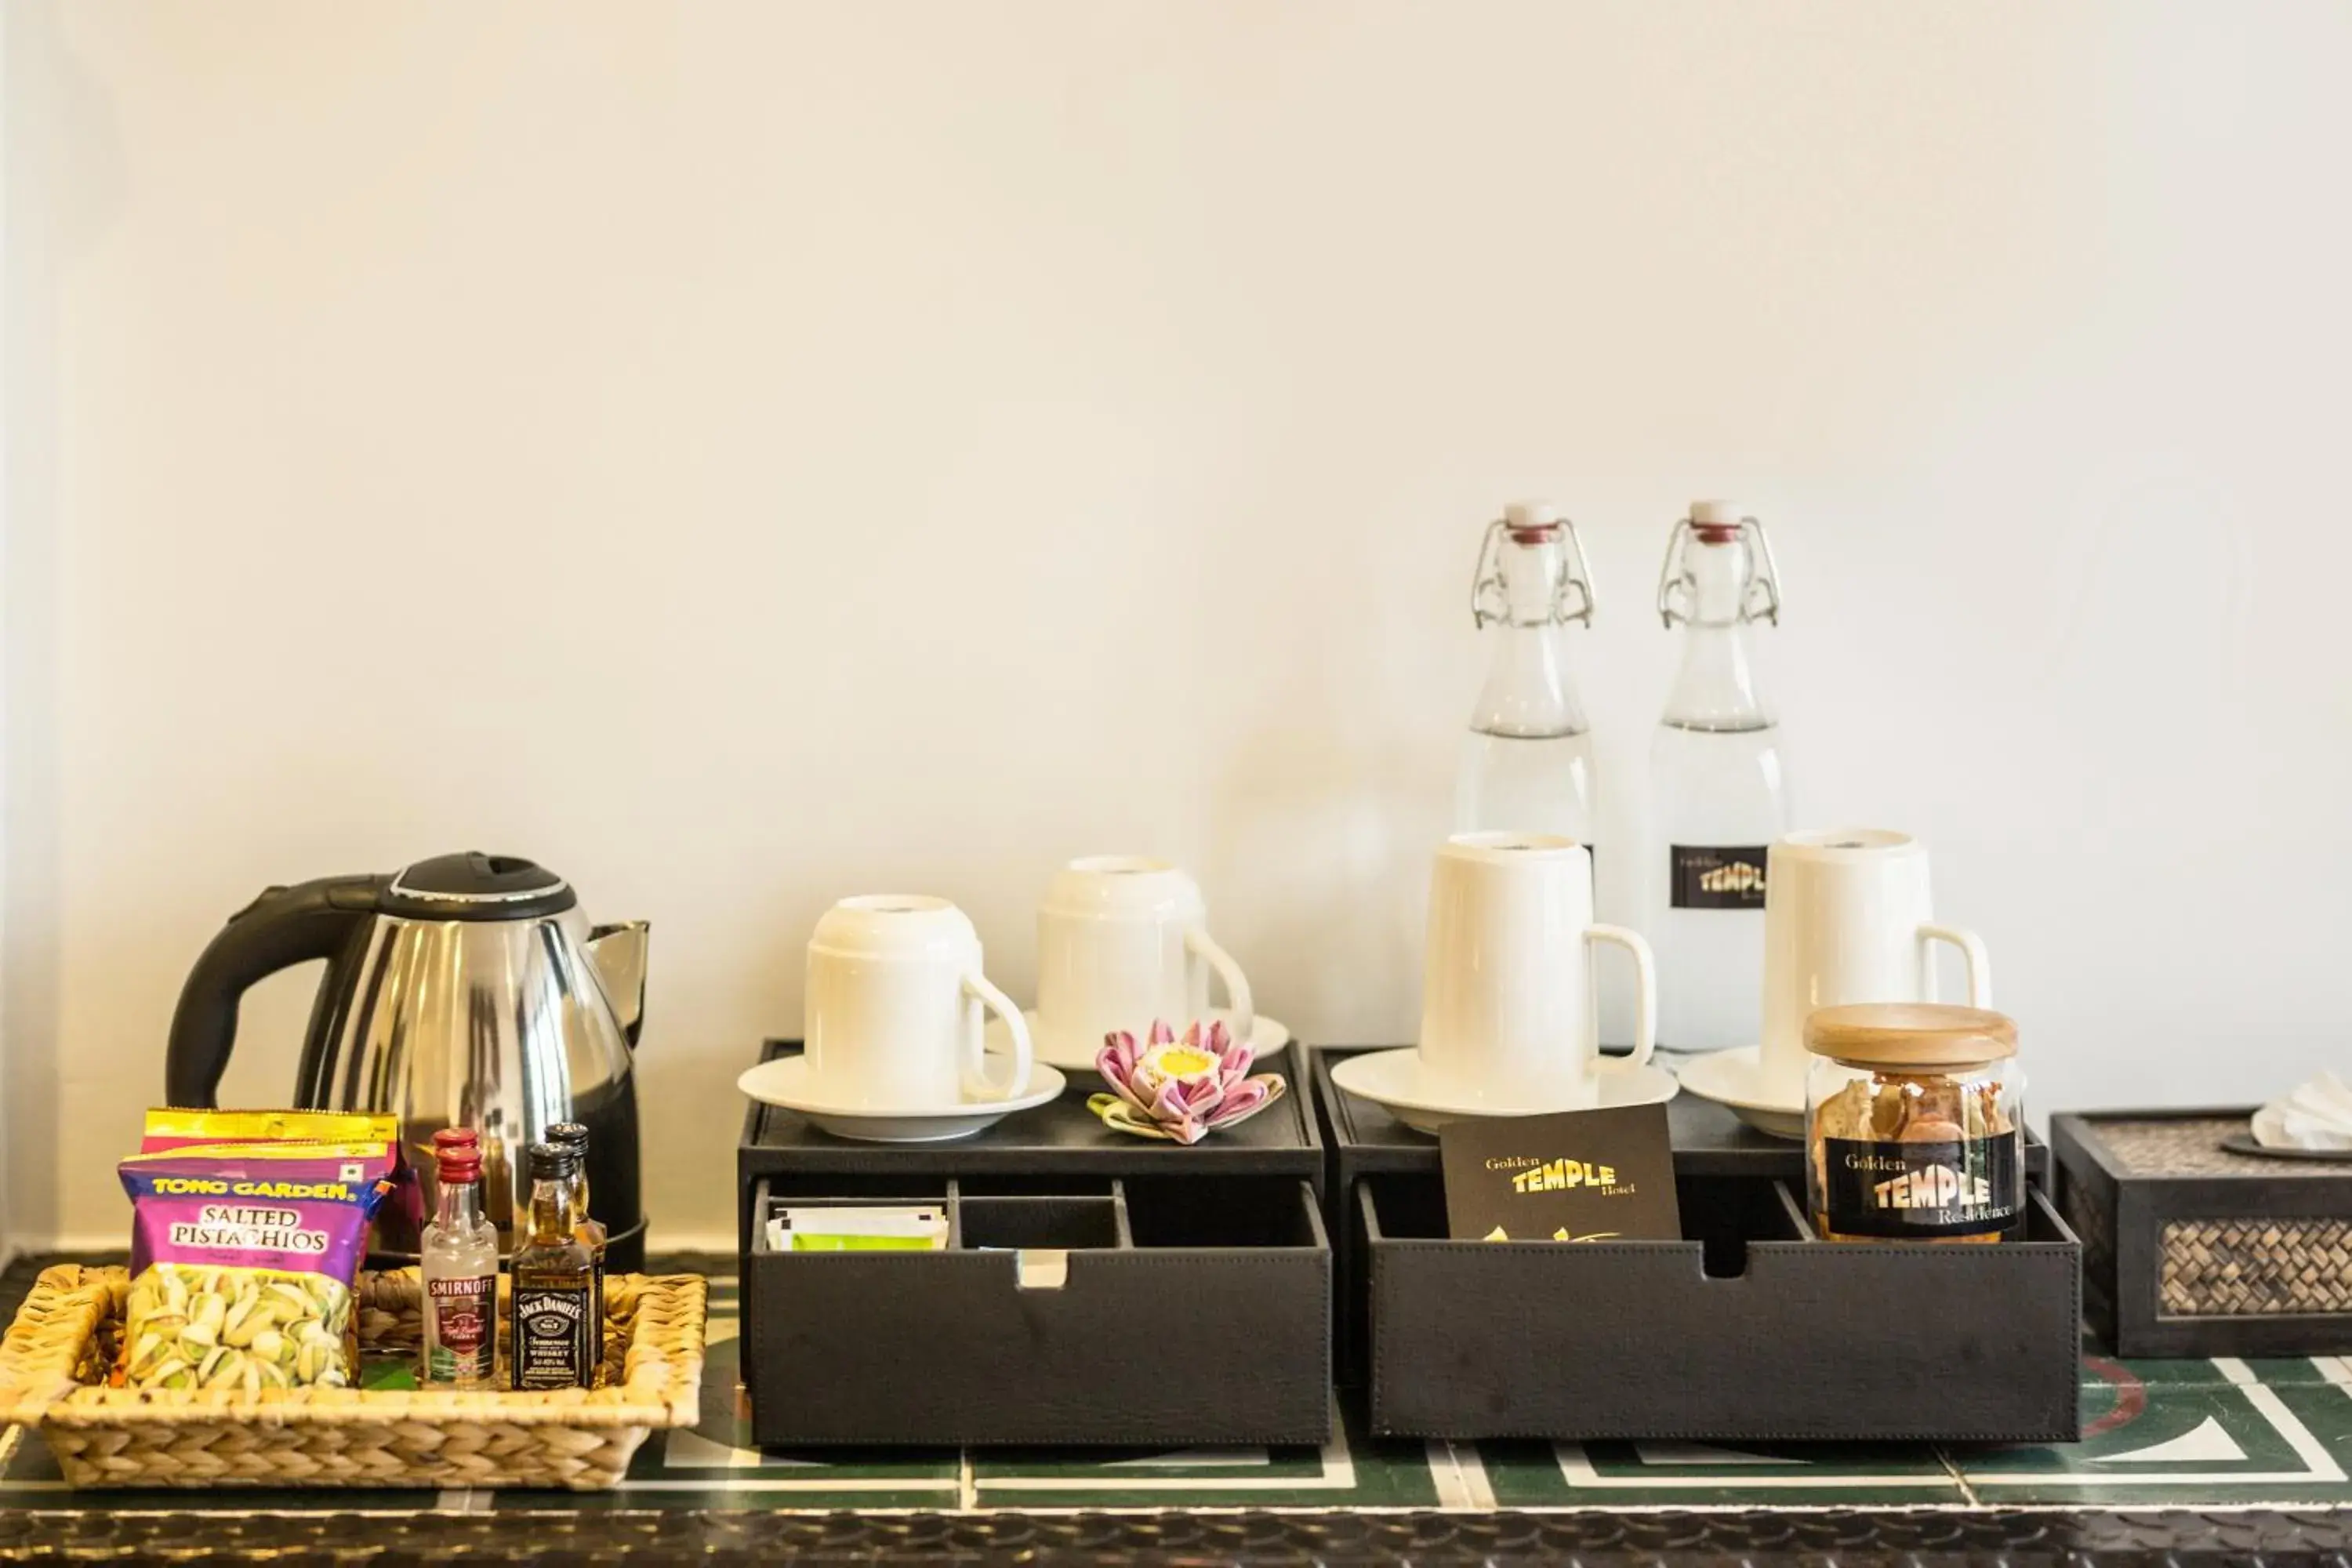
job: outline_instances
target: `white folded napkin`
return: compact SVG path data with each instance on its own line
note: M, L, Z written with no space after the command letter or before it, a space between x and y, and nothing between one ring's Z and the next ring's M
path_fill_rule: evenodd
M2263 1106L2252 1119L2253 1139L2263 1147L2320 1151L2352 1150L2352 1089L2332 1072L2323 1071L2311 1080Z

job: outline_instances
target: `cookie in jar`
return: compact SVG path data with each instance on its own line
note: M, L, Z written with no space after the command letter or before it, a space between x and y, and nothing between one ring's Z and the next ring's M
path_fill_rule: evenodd
M1872 1004L1822 1008L1808 1016L1803 1037L1809 1053L1807 1131L1809 1204L1817 1235L1829 1241L1995 1244L2020 1221L2025 1203L2021 1091L2015 1023L1999 1012L1938 1004Z

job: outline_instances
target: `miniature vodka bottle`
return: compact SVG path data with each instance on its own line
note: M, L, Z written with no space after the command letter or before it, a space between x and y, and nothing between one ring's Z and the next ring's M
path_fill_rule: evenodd
M434 1135L438 1192L436 1215L421 1235L420 1273L425 1293L421 1384L485 1389L493 1384L496 1344L496 1290L499 1259L499 1234L483 1213L481 1167L477 1135L468 1129L444 1129Z
M1761 525L1729 502L1696 502L1671 534L1660 586L1659 609L1668 629L1682 626L1681 662L1651 750L1652 831L1665 846L1654 867L1650 926L1659 978L1658 1044L1677 1050L1712 1050L1756 1045L1759 1041L1767 847L1790 826L1787 794L1776 721L1756 688L1750 649L1750 624L1760 617L1777 626L1780 601L1776 572Z
M1542 502L1512 504L1487 530L1474 578L1472 610L1492 649L1487 675L1473 712L1457 782L1455 831L1499 830L1562 835L1590 846L1593 823L1591 737L1572 676L1570 626L1591 622L1594 604L1590 574L1574 525Z

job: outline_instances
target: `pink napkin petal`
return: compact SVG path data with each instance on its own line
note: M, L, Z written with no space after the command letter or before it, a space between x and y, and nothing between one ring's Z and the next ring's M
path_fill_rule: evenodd
M1269 1095L1265 1081L1254 1079L1238 1084L1229 1090L1214 1112L1209 1119L1213 1125L1223 1123L1247 1114L1264 1103Z

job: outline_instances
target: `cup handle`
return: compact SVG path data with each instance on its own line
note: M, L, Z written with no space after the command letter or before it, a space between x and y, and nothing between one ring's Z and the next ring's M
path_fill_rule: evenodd
M1932 980L1932 972L1925 950L1925 943L1939 940L1959 949L1965 963L1969 1007L1988 1008L1991 1005L1989 953L1979 936L1965 929L1924 923L1917 931L1922 945L1923 979ZM1932 984L1923 984L1922 994L1933 996Z
M1185 943L1189 952L1205 961L1219 976L1227 994L1228 1010L1234 1016L1233 1031L1237 1044L1249 1045L1254 1036L1255 1021L1252 992L1243 971L1228 952L1211 938L1204 928L1192 927L1185 930Z
M1637 1014L1633 1053L1628 1057L1602 1058L1596 1070L1625 1074L1649 1064L1654 1047L1656 989L1654 955L1644 938L1630 929L1597 924L1587 928L1582 934L1586 943L1607 942L1620 946L1632 954L1637 975Z
M1014 1098L1026 1087L1033 1073L1033 1046L1026 1021L1018 1006L976 971L962 977L961 987L972 1005L963 1077L967 1094L979 1100L1002 1100ZM1006 1023L1013 1043L1013 1069L1007 1081L1001 1085L990 1082L985 1074L985 1030L980 1015L982 1009L994 1013Z

